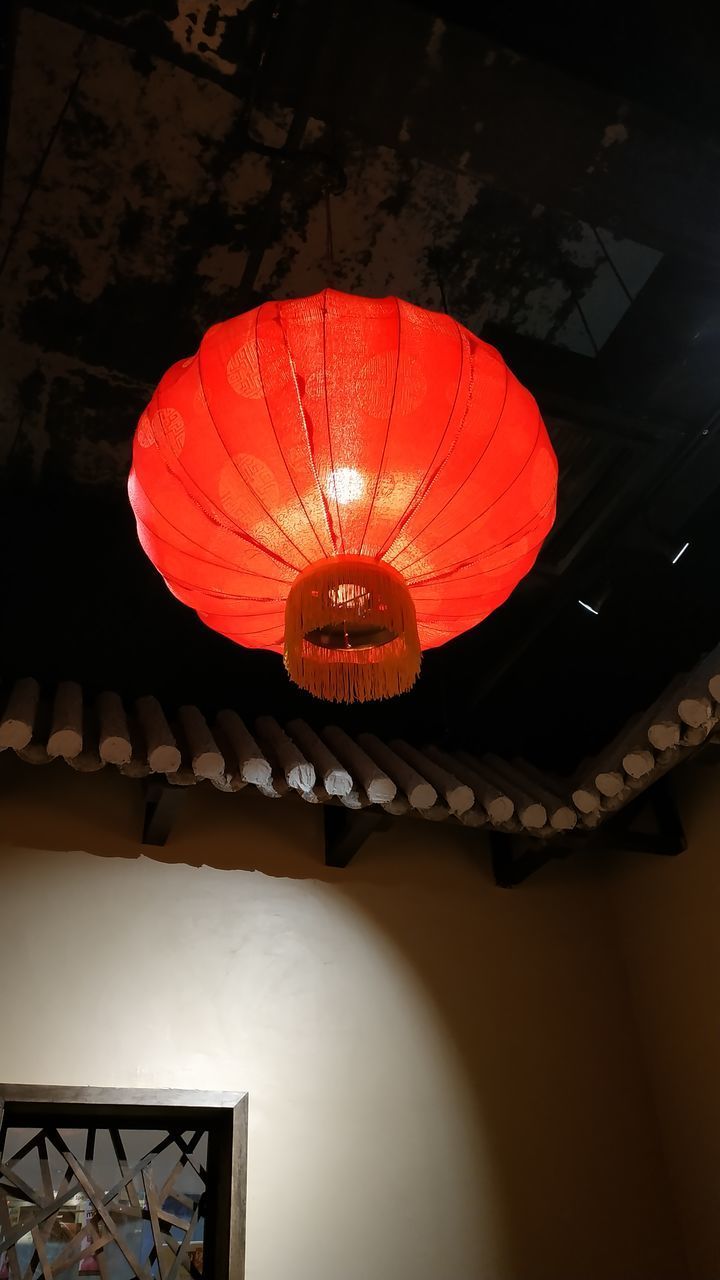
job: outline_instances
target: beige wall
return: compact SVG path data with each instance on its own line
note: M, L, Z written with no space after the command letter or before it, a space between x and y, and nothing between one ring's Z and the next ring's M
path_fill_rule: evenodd
M700 765L677 780L676 787L689 841L689 851L676 859L617 857L611 882L622 948L631 985L634 1012L661 1125L661 1137L683 1226L691 1280L716 1280L720 1275L720 779L719 771Z
M248 1280L675 1280L687 1276L646 1081L602 881L593 865L563 865L512 893L494 889L478 835L407 820L371 840L346 872L324 870L320 812L300 803L194 789L167 849L139 856L140 789L109 772L83 779L61 765L37 771L5 758L1 767L0 1079L26 1082L247 1089L250 1094Z

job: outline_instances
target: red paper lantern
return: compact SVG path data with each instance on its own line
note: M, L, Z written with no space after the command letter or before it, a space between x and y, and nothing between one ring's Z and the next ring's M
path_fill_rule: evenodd
M195 355L176 364L163 377L136 431L129 491L141 543L173 593L210 626L239 644L281 652L292 679L325 699L360 700L398 693L412 686L419 668L421 650L437 646L480 622L502 603L532 565L555 516L557 463L535 401L511 373L499 354L452 319L393 298L369 299L327 290L309 298L266 304L208 330Z

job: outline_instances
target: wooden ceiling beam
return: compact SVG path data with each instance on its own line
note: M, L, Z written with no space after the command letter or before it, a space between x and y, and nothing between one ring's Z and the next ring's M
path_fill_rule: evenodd
M586 762L573 779L559 779L519 760L509 762L495 755L417 747L395 739L388 744L372 733L361 733L356 740L332 725L320 735L304 721L293 720L283 727L271 717L259 717L252 733L233 710L220 711L213 731L197 706L180 709L177 736L158 700L142 697L128 713L117 693L87 699L79 685L61 683L50 698L43 698L36 680L20 679L9 688L0 720L0 750L12 748L23 761L41 765L59 757L81 772L92 772L112 763L123 775L147 780L145 835L152 843L165 836L181 789L206 781L230 795L250 785L272 800L295 793L308 803L334 808L332 841L354 842L349 833L374 829L371 821L353 825L349 815L407 816L554 841L589 832L633 803L662 777L701 748L716 732L720 717L720 645L691 672L673 681L649 709L631 720L594 759Z

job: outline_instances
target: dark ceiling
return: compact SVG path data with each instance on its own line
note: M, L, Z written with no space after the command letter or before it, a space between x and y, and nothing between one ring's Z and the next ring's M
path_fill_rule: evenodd
M574 4L521 19L512 5L311 0L107 0L103 5L50 0L5 11L5 60L13 65L2 213L2 368L0 446L3 535L3 677L78 678L89 691L111 687L130 697L150 690L165 701L305 718L529 756L546 767L567 770L720 638L716 559L720 480L720 80L720 39L705 9L646 24L619 6L605 6L596 21ZM561 461L560 513L538 566L507 605L481 627L427 657L417 690L396 702L337 712L290 688L277 657L240 649L207 630L167 592L139 551L124 493L132 429L153 385L171 362L194 350L205 327L273 296L310 294L329 281L347 291L400 296L450 313L497 345L540 402Z

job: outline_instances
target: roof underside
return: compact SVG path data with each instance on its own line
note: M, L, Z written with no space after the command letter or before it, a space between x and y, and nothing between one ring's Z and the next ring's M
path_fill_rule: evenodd
M199 0L153 12L131 0L95 5L58 0L18 11L14 60L2 220L3 418L0 437L6 619L3 667L9 679L32 672L51 689L59 679L78 679L91 694L109 686L130 700L151 689L169 709L184 702L324 725L329 711L289 685L277 657L240 649L210 632L167 593L138 548L124 492L132 430L155 382L170 363L195 349L205 327L268 298L312 293L327 284L370 295L393 293L450 313L495 344L541 403L561 465L559 519L538 565L507 605L481 627L427 657L417 690L392 704L347 709L339 719L347 729L527 757L562 772L601 747L633 711L650 704L674 673L691 668L720 634L714 566L720 454L720 369L716 357L720 263L720 107L710 35L687 17L684 30L654 25L652 60L628 18L606 59L569 24L551 48L539 27L513 22L499 5L482 6L485 28L460 5Z

